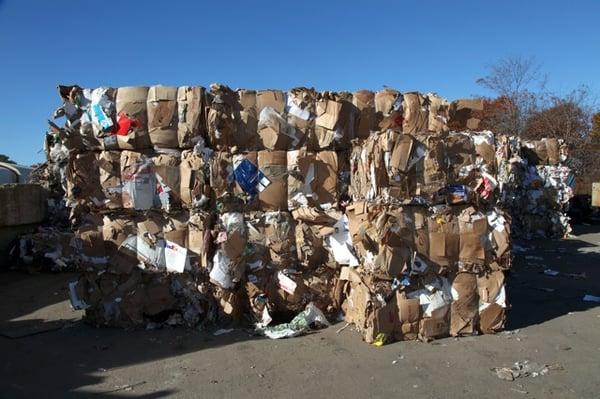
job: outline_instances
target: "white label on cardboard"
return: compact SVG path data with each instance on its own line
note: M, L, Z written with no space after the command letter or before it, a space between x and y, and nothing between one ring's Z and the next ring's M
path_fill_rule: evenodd
M190 264L188 254L188 250L173 242L167 240L165 243L165 258L166 270L181 273L190 268Z
M283 273L283 272L279 271L277 277L278 275L278 280L280 288L282 289L286 292L291 295L293 295L297 287L297 283Z

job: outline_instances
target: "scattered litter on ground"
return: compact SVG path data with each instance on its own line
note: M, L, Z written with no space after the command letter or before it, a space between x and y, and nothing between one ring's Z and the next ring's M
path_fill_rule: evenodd
M548 374L549 370L558 370L563 368L559 364L550 365L540 364L536 362L531 362L527 360L515 362L512 368L505 367L495 368L491 369L496 373L497 377L504 380L512 381L518 378L529 377L536 377Z

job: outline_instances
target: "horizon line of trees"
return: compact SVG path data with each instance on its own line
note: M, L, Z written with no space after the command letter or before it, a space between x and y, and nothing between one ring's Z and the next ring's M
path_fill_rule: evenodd
M564 139L569 146L570 154L568 164L578 176L597 172L600 165L600 116L596 99L588 86L581 85L564 94L553 93L547 87L548 76L542 73L540 64L532 57L511 56L503 59L488 67L488 74L476 81L478 85L494 93L495 97L480 96L483 100L484 107L478 116L482 120L481 127L499 134L515 135L525 139L536 140L546 137Z

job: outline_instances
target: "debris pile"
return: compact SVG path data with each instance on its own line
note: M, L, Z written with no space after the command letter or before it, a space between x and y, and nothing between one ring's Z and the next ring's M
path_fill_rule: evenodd
M275 338L303 333L312 324L324 325L343 310L347 321L355 324L367 342L381 344L396 339L421 339L495 332L502 329L507 305L504 287L504 271L511 267L510 217L501 209L512 209L506 189L516 193L519 182L502 173L515 166L517 153L505 153L510 140L497 142L492 132L473 132L478 129L477 102L461 100L450 103L435 94L403 93L387 88L377 92L334 93L299 87L285 92L274 90L236 90L215 83L208 88L163 86L84 89L77 86L58 86L63 103L54 116L67 118L63 128L51 123L53 142L69 150L65 188L82 276L69 287L73 306L85 310L87 319L97 325L135 326L184 325L249 320L264 334ZM556 179L554 169L544 169L549 179Z

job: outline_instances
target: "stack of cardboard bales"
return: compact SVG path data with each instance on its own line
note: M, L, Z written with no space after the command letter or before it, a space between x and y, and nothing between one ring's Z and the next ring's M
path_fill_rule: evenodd
M565 164L568 158L568 149L563 140L554 138L546 138L535 141L522 140L517 137L508 137L504 136L498 138L498 157L500 193L499 203L512 217L514 235L528 239L536 237L551 238L562 238L568 235L571 230L567 213L570 199L572 198L575 181L574 175L569 167Z
M351 192L354 203L346 208L350 233L361 266L354 268L342 267L340 279L346 281L344 310L347 321L355 324L362 333L365 341L380 344L393 340L430 339L451 335L455 336L495 332L503 327L506 307L504 273L511 265L509 220L495 205L497 193L495 142L492 133L449 133L447 126L449 104L435 95L424 97L417 93L400 93L385 89L375 95L375 111L380 131L371 134L366 140L355 140L351 160Z
M235 90L214 83L208 90L200 87L139 87L82 89L77 86L58 87L64 103L54 116L65 116L68 122L54 133L71 153L67 175L67 196L79 248L82 277L70 286L74 306L85 308L88 319L99 325L134 326L155 323L196 325L200 322L247 319L263 327L293 317L311 302L331 316L342 310L370 342L492 332L502 328L506 306L503 271L510 267L509 219L494 206L498 197L495 139L491 133L450 133L447 125L451 114L460 115L456 123L473 129L474 120L466 114L467 105L451 104L434 94L403 93L390 89L349 93L320 92L304 87L288 90Z

